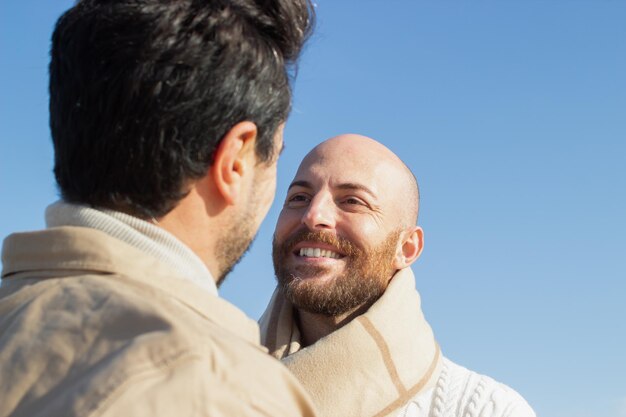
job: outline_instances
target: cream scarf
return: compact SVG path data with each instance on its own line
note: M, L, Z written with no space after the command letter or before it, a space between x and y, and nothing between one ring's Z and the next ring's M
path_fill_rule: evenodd
M293 316L293 307L277 289L265 313L260 320L262 343L295 374L311 395L322 417L378 417L394 415L414 397L435 385L441 366L441 355L431 329L421 311L419 295L415 289L415 279L409 267L396 273L382 297L364 314L310 346L303 348L300 343L300 334Z

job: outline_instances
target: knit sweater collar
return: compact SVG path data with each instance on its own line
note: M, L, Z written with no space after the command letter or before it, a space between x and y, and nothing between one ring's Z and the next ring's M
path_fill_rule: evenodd
M196 254L173 235L162 228L141 219L116 211L105 209L95 209L87 206L72 204L63 201L59 201L49 206L46 210L46 227L71 226L85 227L99 230L132 246L154 257L167 264L183 276L212 294L217 296L217 288L214 280L210 272L202 261Z
M302 348L300 341L300 333L293 315L293 306L285 299L280 290L276 290L268 307L260 321L262 343L294 373L312 396L321 416L391 416L416 395L432 387L436 382L441 363L441 355L432 331L421 311L419 295L415 289L415 280L411 270L406 268L395 275L383 296L364 314L310 346Z

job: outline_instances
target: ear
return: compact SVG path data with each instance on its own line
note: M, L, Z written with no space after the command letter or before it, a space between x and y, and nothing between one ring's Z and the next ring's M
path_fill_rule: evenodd
M401 245L398 249L394 264L395 269L402 269L407 267L417 260L423 250L424 240L424 235L421 227L416 226L402 234L402 238Z
M236 124L227 132L221 140L215 152L212 166L210 168L211 175L215 184L216 188L227 204L234 205L242 194L243 187L245 183L245 179L254 172L253 167L256 162L256 157L255 144L257 136L257 128L255 124L249 121L244 121Z

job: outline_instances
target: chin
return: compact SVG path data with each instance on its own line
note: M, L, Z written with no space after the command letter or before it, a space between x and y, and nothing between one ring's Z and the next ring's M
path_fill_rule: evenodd
M335 273L332 271L328 271L327 268L323 268L312 266L308 266L304 267L300 266L289 270L289 275L294 280L316 282L320 283L329 282L335 280L340 274Z

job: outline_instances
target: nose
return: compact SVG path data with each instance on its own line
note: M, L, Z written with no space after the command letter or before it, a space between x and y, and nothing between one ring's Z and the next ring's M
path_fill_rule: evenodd
M334 202L329 196L317 195L311 201L302 218L302 223L306 225L309 230L333 229L335 226L335 217Z

